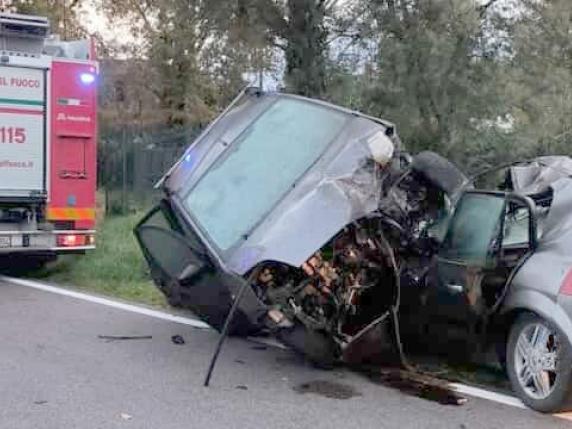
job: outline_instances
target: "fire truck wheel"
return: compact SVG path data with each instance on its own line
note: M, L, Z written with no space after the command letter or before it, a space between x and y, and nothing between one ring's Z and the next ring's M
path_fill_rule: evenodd
M4 257L0 257L0 272L4 274L13 275L23 275L42 270L47 264L56 260L56 257L51 257L43 256L39 257L29 256L21 256L17 257L11 256L6 256Z

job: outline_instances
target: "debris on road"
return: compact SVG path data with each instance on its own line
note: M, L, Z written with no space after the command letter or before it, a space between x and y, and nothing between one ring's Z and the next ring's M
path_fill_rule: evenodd
M129 414L125 413L121 413L120 416L121 419L127 421L132 420L133 416Z
M185 341L183 337L179 335L175 335L171 337L171 342L172 340L173 344L180 345L184 345L185 343Z
M98 339L106 340L106 342L120 341L139 340L148 340L152 339L152 336L116 336L102 335L98 335Z
M328 398L333 399L347 400L356 397L363 396L356 389L351 386L335 382L323 380L314 380L316 381L306 382L294 387L293 390L301 394L314 394Z
M248 390L248 386L244 385L239 385L235 387L237 390L241 390L246 391Z

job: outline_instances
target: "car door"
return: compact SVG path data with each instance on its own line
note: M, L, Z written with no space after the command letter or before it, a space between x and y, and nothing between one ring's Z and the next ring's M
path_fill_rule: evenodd
M240 287L245 283L242 278L231 273L226 272L218 266L206 247L192 230L187 227L170 200L162 200L160 204L148 213L135 228L135 234L156 285L166 297L170 305L188 309L216 329L221 330ZM231 334L249 335L260 331L260 320L268 310L258 299L252 289L248 289L240 304L229 330Z
M135 234L145 257L149 265L151 274L158 286L169 295L175 291L165 289L177 287L179 283L191 283L210 266L210 262L205 249L199 242L183 232L182 228L170 205L166 201L162 202L148 213L135 229Z
M429 303L433 317L445 320L449 323L474 327L500 297L508 278L519 262L535 246L536 230L533 203L525 197L497 192L469 191L464 194L458 202L439 250L434 269L433 283Z

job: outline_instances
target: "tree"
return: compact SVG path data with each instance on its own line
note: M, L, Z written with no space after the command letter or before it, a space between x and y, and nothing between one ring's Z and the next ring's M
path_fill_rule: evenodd
M480 138L487 128L486 124L507 113L497 83L501 62L487 42L486 18L494 1L477 7L473 1L459 0L434 0L430 1L408 0L366 0L362 4L366 11L368 22L360 37L374 40L379 48L374 72L370 80L363 83L366 95L364 109L371 113L395 121L408 148L414 151L424 149L436 150L456 161L470 157L469 162L477 164L485 161L472 158L479 150Z
M245 84L244 77L255 61L260 68L266 67L263 43L257 43L253 23L246 22L234 3L230 5L221 0L151 0L147 1L125 0L102 0L110 18L128 20L140 51L138 57L146 59L148 66L148 83L160 101L161 110L166 116L166 122L170 125L207 122L231 100Z
M326 45L327 37L324 22L326 11L326 2L321 0L288 0L287 5L287 13L288 19L281 25L274 27L279 30L277 34L287 42L284 47L286 62L286 70L285 79L288 88L297 93L309 96L322 96L326 90L326 73L325 66L327 49Z
M514 108L514 115L518 118L516 134L529 155L536 155L540 153L553 153L572 154L572 124L570 120L572 116L572 6L568 0L537 1L522 0L523 11L514 25L514 43L513 74L511 78L512 104Z
M339 0L234 0L234 16L240 19L246 16L248 21L256 23L254 27L258 32L264 34L267 44L282 51L284 55L286 65L284 80L288 91L302 95L309 96L321 97L326 95L328 51L328 38L332 31L328 24L332 19Z

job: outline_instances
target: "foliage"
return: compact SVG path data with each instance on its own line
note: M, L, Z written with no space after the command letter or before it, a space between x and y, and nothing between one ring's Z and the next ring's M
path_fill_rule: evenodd
M283 75L276 83L290 92L326 99L395 122L406 147L412 151L434 149L472 171L499 162L546 153L570 153L572 101L572 3L568 0L139 0L90 0L103 9L113 26L126 22L133 36L120 56L104 64L104 78L107 69L122 68L120 75L109 73L105 80L103 121L173 126L204 126L255 76L262 81L269 72L281 71ZM89 0L69 0L65 2L13 0L20 10L51 14L61 28L61 3L71 12ZM109 45L108 53L119 52Z
M531 155L557 153L572 154L572 76L572 6L568 0L554 0L543 2L524 0L525 11L514 26L515 54L511 79L511 90L510 99L517 119L517 133L524 145L528 146Z
M482 119L494 119L505 112L496 85L482 84L493 81L498 76L499 60L487 53L481 43L484 21L483 13L472 2L464 0L436 0L428 2L413 2L405 0L385 0L374 2L367 1L370 20L369 36L375 39L379 48L375 65L376 78L364 85L367 96L363 108L376 115L390 118L398 123L402 138L411 150L431 149L441 151L445 156L458 160L478 135L483 126Z

